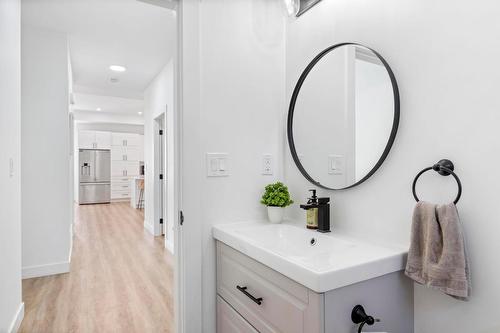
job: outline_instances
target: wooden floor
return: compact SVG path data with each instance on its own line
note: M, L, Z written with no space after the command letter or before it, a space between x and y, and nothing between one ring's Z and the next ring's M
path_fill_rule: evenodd
M143 228L143 215L141 211L133 209L126 203L116 203L108 205L90 205L77 207L75 215L75 232L70 273L47 277L23 280L23 299L25 303L25 316L20 331L32 333L99 332L173 332L173 258L163 246L163 237L152 237Z

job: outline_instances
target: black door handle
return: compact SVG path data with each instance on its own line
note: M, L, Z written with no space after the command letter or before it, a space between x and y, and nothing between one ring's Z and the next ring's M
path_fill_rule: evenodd
M248 297L254 302L259 305L261 305L263 300L263 298L262 297L256 298L245 290L247 290L247 287L242 287L238 285L237 284L237 289L247 296Z

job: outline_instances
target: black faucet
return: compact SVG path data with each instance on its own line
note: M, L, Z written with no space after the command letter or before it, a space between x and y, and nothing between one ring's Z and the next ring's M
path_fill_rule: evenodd
M312 197L308 200L307 204L300 205L300 208L307 210L317 210L317 228L313 227L319 232L325 233L330 232L330 198L324 197L318 198L316 195L316 190L312 189ZM307 228L310 228L309 223Z
M320 197L322 198L318 198L318 227L317 231L319 232L326 233L331 231L330 228L330 198L326 197Z

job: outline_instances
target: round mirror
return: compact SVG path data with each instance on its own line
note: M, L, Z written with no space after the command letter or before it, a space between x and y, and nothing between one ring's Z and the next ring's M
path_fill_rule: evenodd
M318 186L329 189L345 189L358 185L370 177L382 164L392 145L397 131L399 120L399 94L397 84L393 73L386 61L374 50L356 43L343 43L329 47L316 56L300 76L293 93L290 104L288 118L288 141L294 161L301 172L309 181Z

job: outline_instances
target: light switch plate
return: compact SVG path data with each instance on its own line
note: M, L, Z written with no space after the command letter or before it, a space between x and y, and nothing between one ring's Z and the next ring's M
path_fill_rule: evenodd
M328 156L328 173L331 174L337 175L341 175L344 173L345 167L345 156L343 155L335 155L333 154Z
M206 155L207 177L224 177L230 175L230 167L229 154L225 153L207 153Z
M273 164L273 158L271 154L265 154L264 156L263 154L262 167L262 174L265 175L273 175L273 171L274 167Z

